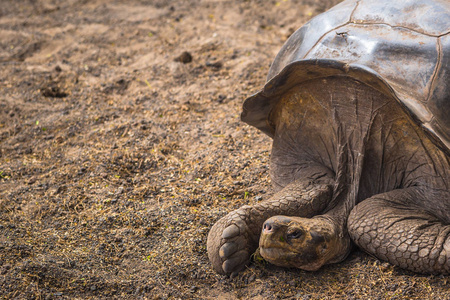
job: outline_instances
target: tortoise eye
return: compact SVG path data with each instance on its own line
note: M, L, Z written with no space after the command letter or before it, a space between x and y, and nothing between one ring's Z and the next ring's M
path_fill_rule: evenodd
M300 238L303 234L304 233L300 230L296 230L287 234L287 239L296 239Z

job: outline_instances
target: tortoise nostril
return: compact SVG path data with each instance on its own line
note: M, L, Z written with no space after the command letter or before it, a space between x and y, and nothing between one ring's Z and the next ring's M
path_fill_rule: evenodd
M271 223L269 222L265 222L267 223L264 223L263 227L263 231L268 233L273 231L273 227Z

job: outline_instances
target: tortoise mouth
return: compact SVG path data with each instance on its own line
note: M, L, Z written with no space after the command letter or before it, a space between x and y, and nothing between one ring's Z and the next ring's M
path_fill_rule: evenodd
M281 253L282 249L283 248L277 247L261 247L260 245L260 253L266 260L270 260L273 257L278 257L280 251Z
M296 260L297 253L294 253L285 249L286 248L278 247L268 247L260 246L260 247L259 251L261 256L267 261L275 265L285 267L296 267L296 263L298 263L297 258Z
M317 257L309 257L296 252L291 251L284 248L278 247L265 247L267 248L261 246L259 250L261 256L268 262L277 266L284 267L290 267L297 268L308 271L316 271L321 268L324 264L324 260Z
M285 255L289 253L294 253L296 252L286 250L285 248L278 246L264 246L260 245L260 252L261 254L264 258L269 257L278 257L281 255Z

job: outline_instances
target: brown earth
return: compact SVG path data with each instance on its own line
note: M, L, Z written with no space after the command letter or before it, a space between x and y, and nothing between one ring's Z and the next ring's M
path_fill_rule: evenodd
M213 223L228 212L243 205L267 199L271 192L268 171L270 139L238 120L243 99L263 86L270 62L288 36L309 19L339 1L285 0L202 0L138 0L128 1L94 0L2 0L0 14L0 299L297 299L450 299L449 277L417 275L397 269L357 251L344 262L315 272L287 269L255 263L234 279L218 275L211 269L206 252L206 236Z

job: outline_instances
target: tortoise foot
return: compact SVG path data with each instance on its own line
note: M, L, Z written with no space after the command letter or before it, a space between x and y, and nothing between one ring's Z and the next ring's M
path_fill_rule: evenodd
M245 206L243 211L242 208L229 214L218 221L212 228L208 236L208 240L207 245L209 258L215 270L221 274L229 274L239 272L249 263L251 254L256 250L257 244L255 245L253 234L245 221Z

